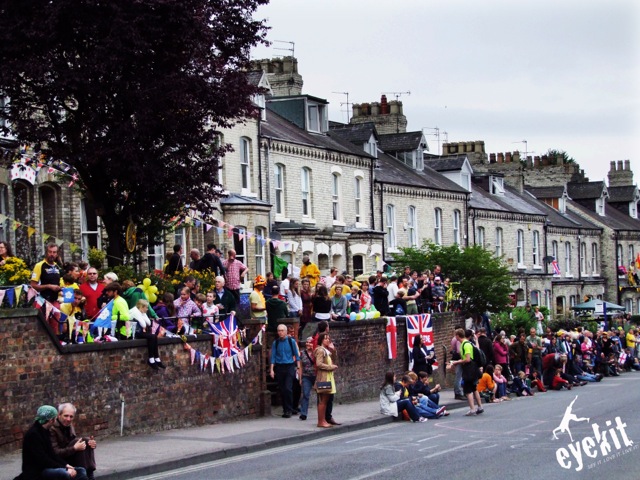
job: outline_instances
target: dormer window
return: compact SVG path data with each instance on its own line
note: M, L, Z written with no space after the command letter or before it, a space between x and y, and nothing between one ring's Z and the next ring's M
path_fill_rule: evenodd
M309 102L307 105L308 124L308 131L313 132L322 133L328 131L328 122L327 118L326 105L323 105Z
M495 195L504 196L504 179L501 177L490 176L490 184L491 194Z
M637 202L635 201L633 201L629 203L629 215L633 218L638 218L637 211Z
M372 156L372 157L377 158L377 152L378 150L377 145L377 141L376 141L374 136L372 135L367 143L365 143L364 148L365 152Z
M566 213L566 199L563 195L563 197L560 197L558 203L558 211L563 214Z
M601 216L605 216L605 204L604 197L600 197L600 198L596 200L596 213Z

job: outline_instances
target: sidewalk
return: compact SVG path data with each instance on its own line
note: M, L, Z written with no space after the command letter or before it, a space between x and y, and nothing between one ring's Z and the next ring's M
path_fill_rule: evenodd
M310 406L309 419L303 422L296 416L289 419L281 418L277 407L271 417L185 429L171 430L152 434L109 438L99 442L96 452L97 465L96 478L102 480L120 480L233 456L300 442L344 432L358 430L389 423L393 420L379 413L379 400L375 400L334 406L334 416L342 425L327 429L316 428L316 410ZM10 480L19 474L21 467L21 453L0 455L0 480ZM454 399L453 390L441 391L440 404L452 409L463 407L467 403Z

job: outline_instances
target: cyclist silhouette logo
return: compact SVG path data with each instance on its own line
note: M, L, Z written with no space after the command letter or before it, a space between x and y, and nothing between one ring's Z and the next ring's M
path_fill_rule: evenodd
M555 433L568 433L572 443L573 441L572 435L569 426L569 422L573 421L577 422L584 421L590 422L590 419L585 417L581 418L577 417L572 411L573 404L574 404L578 397L577 394L574 399L566 409L563 417L561 421L559 426L553 430L553 435L554 439L558 439Z

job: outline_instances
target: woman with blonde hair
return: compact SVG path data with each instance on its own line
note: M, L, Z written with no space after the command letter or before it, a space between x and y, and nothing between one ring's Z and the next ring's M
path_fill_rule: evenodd
M331 357L331 353L328 348L331 342L330 335L326 332L322 332L318 338L318 346L314 352L316 371L317 369L316 384L316 391L318 399L318 404L317 408L318 416L318 421L317 426L321 428L328 428L333 427L331 423L327 422L326 415L327 404L331 395L336 393L334 373L338 366L333 364ZM330 384L330 388L322 388L322 384Z

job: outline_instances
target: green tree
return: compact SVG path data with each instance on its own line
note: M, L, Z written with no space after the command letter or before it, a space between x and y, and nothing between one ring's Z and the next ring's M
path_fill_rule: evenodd
M156 239L171 217L183 213L186 206L208 214L224 189L218 182L219 159L231 147L218 143L219 129L231 127L241 119L258 113L252 98L260 89L249 81L246 71L250 66L250 48L265 41L267 28L262 20L252 19L257 7L269 0L55 0L1 0L0 9L0 91L8 100L0 111L0 120L6 120L4 133L40 148L46 156L65 161L77 170L82 193L95 205L107 231L109 263L118 263L124 256L125 231L130 220L138 227L138 238Z
M420 248L401 248L401 253L394 256L394 262L403 265L408 265L413 269L421 271L427 268L432 269L436 265L440 265L444 274L454 282L459 282L458 286L464 303L464 308L467 313L499 312L505 310L510 302L509 295L512 291L511 282L511 276L508 269L502 260L480 246L469 246L463 250L457 245L446 246L438 245L427 241Z

